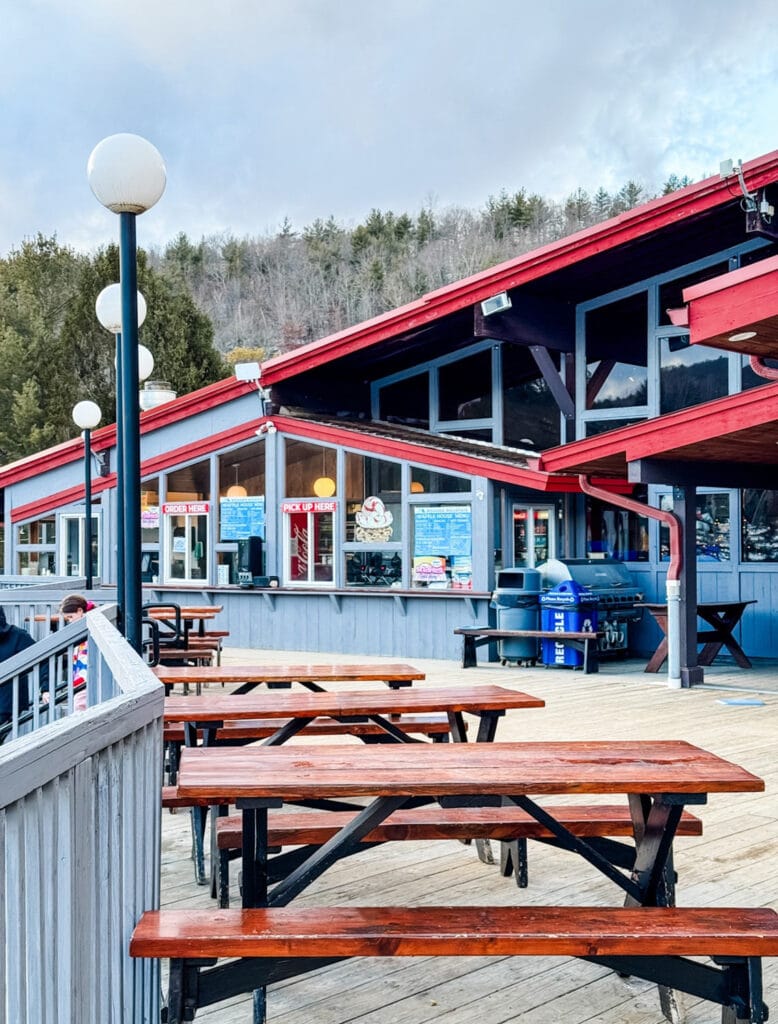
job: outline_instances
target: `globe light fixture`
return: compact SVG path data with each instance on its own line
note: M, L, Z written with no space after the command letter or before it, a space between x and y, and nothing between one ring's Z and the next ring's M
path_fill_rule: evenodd
M100 407L94 402L87 399L76 404L72 411L72 418L77 427L83 432L84 444L85 490L84 558L84 575L86 579L86 589L91 590L93 585L92 564L92 516L91 483L91 431L97 427L102 417Z
M324 476L316 479L313 484L313 491L316 496L324 498L334 496L336 489L336 483L331 477Z
M154 206L163 194L166 183L166 169L160 153L148 140L134 134L120 133L102 140L93 150L87 162L87 174L89 185L97 199L120 218L120 273L121 315L119 320L120 352L117 363L121 377L121 419L117 399L117 430L121 439L121 468L124 485L123 515L124 557L124 603L122 628L129 643L140 653L142 646L142 610L140 567L141 546L140 459L140 415L139 402L137 264L136 217Z
M235 483L228 488L226 493L226 497L231 498L242 498L247 497L248 493L247 489L238 482L238 474L239 464L235 463L233 466L235 473Z

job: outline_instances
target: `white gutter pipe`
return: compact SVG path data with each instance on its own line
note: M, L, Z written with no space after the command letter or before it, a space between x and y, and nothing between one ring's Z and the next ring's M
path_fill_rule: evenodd
M667 645L668 687L681 689L680 658L680 574L683 561L683 553L681 525L675 513L654 508L636 500L604 489L592 484L588 476L581 474L578 479L582 492L601 501L663 522L669 528L670 560L666 581L667 619Z

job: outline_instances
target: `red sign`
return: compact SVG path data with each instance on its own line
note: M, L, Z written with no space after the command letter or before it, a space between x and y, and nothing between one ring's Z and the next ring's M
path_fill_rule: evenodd
M327 512L336 512L337 503L333 501L285 501L281 503L281 512L288 513Z
M208 514L209 510L209 502L179 502L163 503L162 509L163 514L168 515L191 514Z

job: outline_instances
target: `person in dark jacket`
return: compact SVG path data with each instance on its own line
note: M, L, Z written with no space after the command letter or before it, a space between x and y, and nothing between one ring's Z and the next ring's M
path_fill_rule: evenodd
M6 617L4 609L0 606L0 663L33 645L35 641L27 631L17 626L8 623ZM5 723L11 720L13 705L13 685L10 681L0 686L0 723ZM29 702L27 675L19 680L19 710L27 709Z

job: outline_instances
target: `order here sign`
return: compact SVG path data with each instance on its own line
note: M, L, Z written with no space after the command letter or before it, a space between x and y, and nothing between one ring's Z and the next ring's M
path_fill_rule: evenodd
M209 510L209 502L180 502L164 503L162 506L162 511L164 515L197 514L208 514Z

